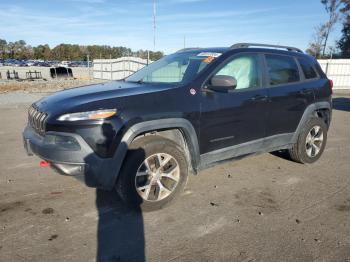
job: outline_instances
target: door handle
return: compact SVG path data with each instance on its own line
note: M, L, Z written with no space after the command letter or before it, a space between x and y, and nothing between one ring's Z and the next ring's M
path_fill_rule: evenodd
M254 101L266 101L268 98L268 96L266 95L256 95L249 100Z
M307 95L312 93L312 90L307 89L303 89L299 91L298 94L303 95Z

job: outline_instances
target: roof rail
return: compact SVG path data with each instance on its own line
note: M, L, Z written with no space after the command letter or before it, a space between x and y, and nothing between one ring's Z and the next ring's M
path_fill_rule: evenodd
M289 51L295 51L293 52L303 53L303 51L297 48L288 46L274 45L265 44L253 43L238 43L233 45L229 48L234 49L241 48L258 47L264 47L280 49L285 49Z
M176 53L188 51L197 50L202 48L197 47L193 47L191 48L184 48L177 51Z

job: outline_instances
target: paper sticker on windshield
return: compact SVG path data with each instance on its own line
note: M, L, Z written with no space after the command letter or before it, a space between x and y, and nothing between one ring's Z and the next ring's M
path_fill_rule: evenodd
M202 52L197 55L198 56L208 57L212 57L216 58L218 57L223 53L210 52Z
M210 63L216 58L212 56L210 56L202 60L204 63Z

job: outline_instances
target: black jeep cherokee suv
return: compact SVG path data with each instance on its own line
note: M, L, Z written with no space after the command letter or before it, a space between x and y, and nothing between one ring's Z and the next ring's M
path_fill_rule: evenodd
M218 162L249 154L282 150L289 152L291 159L301 163L313 163L320 157L325 147L332 109L331 94L332 83L326 76L315 59L292 47L252 44L237 44L229 48L184 49L160 59L123 80L65 90L42 99L30 106L28 124L23 133L25 146L29 155L35 154L61 173L74 176L83 175L88 186L110 190L115 188L125 202L149 210L161 208L184 189L188 175Z

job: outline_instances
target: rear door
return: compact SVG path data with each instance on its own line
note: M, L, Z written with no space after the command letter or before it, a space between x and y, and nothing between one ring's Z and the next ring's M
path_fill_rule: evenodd
M306 107L314 101L313 86L305 82L305 77L301 72L301 68L296 58L292 56L276 54L265 54L265 59L267 80L268 92L270 102L267 120L266 137L283 134L293 133L297 127Z

